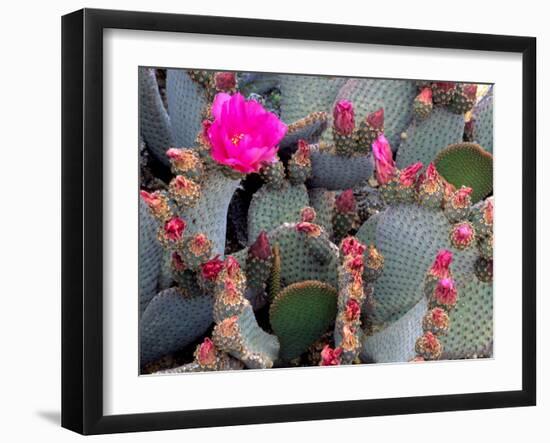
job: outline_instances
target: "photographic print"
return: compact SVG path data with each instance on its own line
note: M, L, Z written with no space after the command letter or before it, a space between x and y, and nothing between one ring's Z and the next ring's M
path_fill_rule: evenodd
M172 374L207 371L319 367L357 364L404 363L426 364L438 360L493 358L493 85L460 82L455 80L359 78L278 73L234 72L156 67L139 67L140 189L135 191L139 204L139 358L140 374Z

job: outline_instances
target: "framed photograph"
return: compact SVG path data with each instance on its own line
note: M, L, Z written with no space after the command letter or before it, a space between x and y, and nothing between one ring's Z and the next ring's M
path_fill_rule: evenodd
M93 434L536 405L536 317L535 38L233 18L84 9L62 17L63 181L62 426L83 434Z

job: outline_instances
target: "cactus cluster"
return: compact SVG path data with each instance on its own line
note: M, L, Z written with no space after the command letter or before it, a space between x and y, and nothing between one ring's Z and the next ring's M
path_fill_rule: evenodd
M350 78L170 69L139 68L140 166L141 170L139 212L139 335L141 372L159 374L213 371L492 357L493 200L492 193L492 89L468 83Z

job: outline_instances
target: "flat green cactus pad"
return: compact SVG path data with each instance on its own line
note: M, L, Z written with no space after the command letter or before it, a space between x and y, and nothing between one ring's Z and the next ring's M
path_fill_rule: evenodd
M281 344L280 357L285 360L293 359L301 354L323 334L327 331L335 319L337 308L337 291L330 285L317 281L303 281L288 286L275 297L270 309L270 319L271 325Z
M438 171L445 179L457 188L464 186L471 187L473 191L471 198L474 204L491 193L493 189L493 158L491 154L483 149L480 145L473 143L457 143L449 146L439 153L435 160L435 164Z

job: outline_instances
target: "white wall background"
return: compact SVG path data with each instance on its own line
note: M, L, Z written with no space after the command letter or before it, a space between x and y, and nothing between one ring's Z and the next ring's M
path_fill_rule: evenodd
M542 172L550 170L550 156L542 156L544 123L550 119L550 110L543 114L543 104L550 105L549 89L544 89L543 75L550 72L550 35L544 3L533 0L490 2L463 0L459 2L423 1L353 2L349 0L305 2L289 0L247 2L243 0L216 0L188 3L159 0L63 1L37 2L19 0L3 4L1 32L0 109L2 123L0 133L0 270L0 341L2 360L0 364L0 435L3 441L75 441L83 438L59 427L60 395L60 15L82 7L111 8L296 20L441 30L528 35L538 37L538 92L539 204L549 200L550 188ZM324 442L351 439L375 441L418 441L443 438L446 443L470 441L545 441L550 434L550 384L546 376L550 368L550 326L546 319L550 304L544 296L550 287L541 277L550 264L548 235L539 229L539 374L538 407L527 408L343 420L135 434L98 437L93 441L210 441L239 442L245 441L279 442L283 439ZM550 206L539 206L539 226L548 225ZM518 125L522 119L518 110Z

